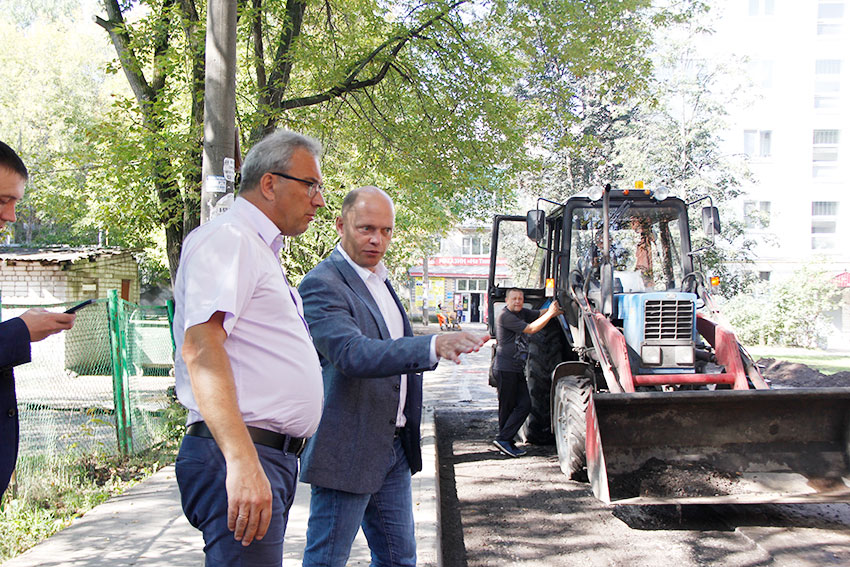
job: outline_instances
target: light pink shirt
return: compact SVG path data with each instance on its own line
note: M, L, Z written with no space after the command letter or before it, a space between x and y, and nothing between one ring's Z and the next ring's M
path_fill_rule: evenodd
M374 272L358 265L347 255L341 245L337 245L337 249L364 282L371 295L377 304L392 339L397 339L404 336L404 329L402 315L386 284L388 271L382 261L377 264ZM403 412L407 393L407 382L406 377L402 376L400 382L400 391L396 422L397 427L403 427L406 423L406 417ZM436 364L437 360L435 344L436 336L431 339L430 351L431 363Z
M225 347L233 372L239 408L246 424L300 437L310 437L319 425L323 403L323 387L320 363L304 321L300 294L286 282L278 253L282 239L279 231L268 217L247 200L238 197L230 210L196 229L185 239L174 289L175 302L174 329L176 348L175 373L178 399L189 409L188 424L203 420L192 392L187 369L181 355L185 330L205 322L217 311L224 312Z

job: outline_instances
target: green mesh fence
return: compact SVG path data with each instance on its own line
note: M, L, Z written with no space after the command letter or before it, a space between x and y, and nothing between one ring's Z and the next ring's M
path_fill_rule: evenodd
M32 344L32 362L15 368L20 428L19 456L15 476L15 492L37 489L47 470L61 478L64 467L103 455L132 454L149 448L166 439L167 413L173 397L173 354L168 311L165 306L139 306L119 299L116 292L111 292L109 299L101 299L79 310L73 329ZM9 320L35 305L2 304L2 320ZM53 311L65 310L72 302L40 306Z

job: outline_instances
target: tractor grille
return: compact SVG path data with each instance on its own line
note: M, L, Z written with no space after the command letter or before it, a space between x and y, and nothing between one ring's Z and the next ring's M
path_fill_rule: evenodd
M644 340L660 339L671 340L681 339L686 340L691 340L693 336L694 304L689 300L648 300L645 305Z

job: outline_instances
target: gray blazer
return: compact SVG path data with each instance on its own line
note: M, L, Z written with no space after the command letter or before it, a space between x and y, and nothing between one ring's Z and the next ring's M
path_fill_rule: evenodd
M336 248L330 255L307 274L299 287L312 338L321 360L324 386L324 409L320 424L301 457L301 481L320 486L360 494L371 494L379 490L393 459L392 445L396 427L400 377L405 373L408 387L404 413L407 421L400 437L413 474L421 469L420 429L422 405L422 371L433 369L430 360L430 336L414 337L408 318L392 287L386 283L403 316L404 337L393 340L375 302L363 281Z

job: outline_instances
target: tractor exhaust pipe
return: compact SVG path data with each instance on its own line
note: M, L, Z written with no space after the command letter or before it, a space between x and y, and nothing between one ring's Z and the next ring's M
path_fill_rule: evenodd
M610 224L610 192L612 188L610 184L606 184L604 188L603 197L603 245L602 256L600 266L600 287L602 304L601 311L609 320L613 314L613 267L611 263Z

